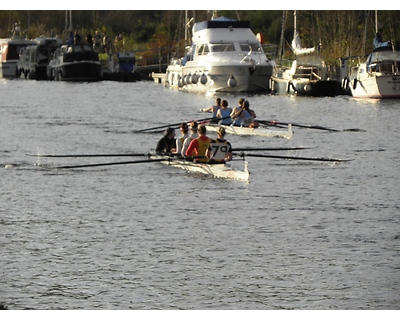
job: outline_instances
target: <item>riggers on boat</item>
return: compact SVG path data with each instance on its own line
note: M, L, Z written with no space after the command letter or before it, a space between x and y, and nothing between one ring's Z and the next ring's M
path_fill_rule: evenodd
M243 160L244 164L244 169L240 170L232 168L231 164L215 164L197 163L189 161L182 159L160 155L151 155L150 158L153 159L161 159L165 158L165 160L159 162L164 164L183 169L190 173L199 173L214 178L236 180L245 182L249 182L250 174L248 167L248 162L245 160Z
M225 128L226 133L237 135L242 135L246 136L249 135L253 136L274 137L283 138L287 139L291 139L293 135L292 126L290 123L287 130L269 130L261 127L255 128L235 126L225 125L212 124L208 124L206 127L207 131L216 132L219 127Z

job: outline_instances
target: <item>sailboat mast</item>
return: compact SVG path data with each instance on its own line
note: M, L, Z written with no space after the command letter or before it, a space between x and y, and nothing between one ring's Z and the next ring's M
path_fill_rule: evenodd
M279 56L279 60L281 60L283 56L284 50L284 35L286 24L286 18L287 12L288 11L284 10L282 15L282 19L281 34L280 39Z
M376 9L375 12L375 33L378 33L378 14Z
M297 29L297 23L296 10L294 10L294 33L296 33Z

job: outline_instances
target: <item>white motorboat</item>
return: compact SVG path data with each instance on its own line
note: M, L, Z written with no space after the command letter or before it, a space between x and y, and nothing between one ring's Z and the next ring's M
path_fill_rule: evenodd
M340 87L339 82L330 78L327 65L324 59L319 55L314 53L316 48L302 48L299 34L296 28L296 10L294 13L294 34L292 42L292 50L297 57L293 60L290 67L285 65L282 59L275 62L274 71L271 77L271 92L278 94L285 94L303 96L335 96L339 94ZM285 30L283 21L282 31Z
M15 78L17 75L17 63L19 60L19 56L20 50L30 45L35 44L34 40L29 40L22 36L21 28L19 24L15 24L14 27L13 34L11 38L0 39L0 78Z
M195 23L193 27L192 45L187 48L186 56L178 59L172 59L163 78L165 86L190 92L202 93L211 92L262 92L269 91L269 82L273 67L271 62L266 55L260 42L251 30L249 21L239 21L224 17L219 17L211 20Z
M249 135L253 136L274 137L289 139L291 139L293 135L292 126L290 123L287 130L271 130L261 127L255 128L236 126L225 125L211 124L207 124L206 127L207 131L216 132L219 127L224 127L227 134L248 136Z
M160 161L161 163L175 167L183 169L190 173L197 173L212 177L213 178L225 179L236 180L245 182L249 182L250 173L248 169L248 162L244 160L244 170L239 170L232 167L231 164L215 164L197 163L189 161L182 159L173 158L160 155L153 155L149 157L152 159L160 159L165 158L165 160Z

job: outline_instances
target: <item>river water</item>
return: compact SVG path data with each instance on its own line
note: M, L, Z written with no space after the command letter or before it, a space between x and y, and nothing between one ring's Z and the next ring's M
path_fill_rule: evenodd
M162 134L134 133L135 130L207 117L198 109L210 106L216 97L174 91L152 82L122 83L114 82L76 83L18 80L1 80L0 155L1 294L0 302L12 310L34 309L39 310L166 310L272 310L285 309L308 310L398 310L400 305L400 195L399 178L400 131L398 127L400 102L395 100L380 101L356 100L350 97L318 98L275 96L264 94L218 95L234 106L241 95L249 100L259 119L318 125L339 129L360 128L366 132L335 132L295 127L293 139L227 136L233 147L310 147L300 151L273 151L268 154L307 157L334 157L353 161L338 163L248 157L251 183L206 178L158 163L134 164L63 170L46 170L34 165L39 160L29 154L145 153L153 149ZM41 158L40 163L48 165L99 163L143 159L137 158ZM233 161L232 165L241 167L242 161Z

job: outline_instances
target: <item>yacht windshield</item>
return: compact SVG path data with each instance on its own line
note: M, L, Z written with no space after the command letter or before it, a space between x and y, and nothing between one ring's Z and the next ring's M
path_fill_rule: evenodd
M261 47L260 44L256 43L246 43L244 44L240 44L240 47L242 51L249 52L258 52L259 48L261 51Z
M371 59L371 63L381 62L396 61L400 61L400 52L396 51L380 51L372 53Z
M211 44L211 52L221 52L234 51L234 48L233 43L225 43L223 44Z

